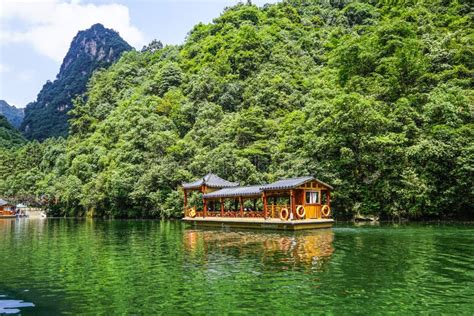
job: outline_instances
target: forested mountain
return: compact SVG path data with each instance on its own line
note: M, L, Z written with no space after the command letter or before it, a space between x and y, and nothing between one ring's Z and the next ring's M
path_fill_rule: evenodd
M10 149L14 147L17 147L25 143L25 140L20 133L20 132L13 127L4 115L0 114L0 151L4 151L6 149Z
M56 79L52 82L48 81L39 93L36 101L27 105L25 112L25 117L21 128L25 136L30 139L44 140L46 138L54 136L66 136L68 129L68 112L73 106L72 100L77 96L85 92L87 83L93 72L97 69L108 66L119 58L122 53L132 49L130 45L123 40L118 33L99 24L95 24L90 28L80 32L74 37L69 50L63 61Z
M290 0L260 8L250 4L242 4L229 8L211 23L195 25L183 45L127 53L106 71L97 72L91 79L85 98L78 100L72 114L69 139L39 144L33 143L10 155L12 161L26 161L21 167L3 166L11 170L24 170L25 165L32 166L21 184L15 173L3 180L16 184L8 187L0 181L0 195L41 194L49 197L52 206L59 214L78 215L84 214L126 217L171 216L180 214L182 200L177 189L181 181L195 179L211 170L224 178L245 184L271 181L277 178L312 174L335 187L333 207L338 218L359 212L377 214L387 217L421 217L468 214L474 205L472 180L474 175L473 75L472 10L468 1L408 1L401 6L385 1L329 1L318 4L314 1Z
M0 100L0 115L1 115L5 116L12 126L18 129L23 121L24 113L23 109L10 105L5 101L4 100Z

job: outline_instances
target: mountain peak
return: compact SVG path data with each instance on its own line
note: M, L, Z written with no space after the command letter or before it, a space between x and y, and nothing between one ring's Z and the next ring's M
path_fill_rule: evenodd
M27 138L42 140L49 137L60 136L66 136L68 131L67 114L73 105L71 100L85 91L88 80L96 69L107 67L118 59L123 52L131 50L131 46L120 37L119 33L98 23L85 30L80 30L73 39L54 82L47 82L37 96L37 101L28 104L25 111L25 117L21 129Z
M105 30L106 29L103 24L99 23L95 23L97 24L93 24L90 28L90 30L99 31Z
M64 59L57 77L58 79L66 75L70 66L74 60L83 59L89 59L93 61L110 63L117 59L117 48L115 44L119 44L120 47L119 52L131 50L133 48L121 38L118 32L117 32L112 29L105 28L102 24L97 23L85 30L79 31L72 41L69 50Z

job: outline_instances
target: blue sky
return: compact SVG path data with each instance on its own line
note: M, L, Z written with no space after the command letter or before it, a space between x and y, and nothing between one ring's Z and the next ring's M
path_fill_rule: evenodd
M74 35L80 30L85 29L97 22L116 30L133 46L138 49L155 38L166 44L179 44L183 42L188 31L199 22L209 23L222 12L225 7L233 5L240 1L234 0L106 0L96 1L78 0L0 0L0 98L11 104L21 107L34 100L46 80L54 80L64 56ZM252 3L259 5L276 2L276 0L253 0Z

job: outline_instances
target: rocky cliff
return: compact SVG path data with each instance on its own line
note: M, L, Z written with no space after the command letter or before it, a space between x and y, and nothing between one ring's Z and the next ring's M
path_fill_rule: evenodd
M107 67L119 58L123 52L131 50L131 46L121 38L118 33L99 24L95 24L91 28L79 32L74 38L60 68L58 75L53 82L47 81L38 95L36 101L27 105L21 129L28 139L34 139L43 140L49 137L60 136L66 136L68 132L68 113L73 106L72 100L77 96L84 93L88 81L95 70Z

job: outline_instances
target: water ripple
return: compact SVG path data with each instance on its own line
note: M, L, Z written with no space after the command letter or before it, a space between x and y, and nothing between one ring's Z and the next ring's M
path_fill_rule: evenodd
M49 220L0 221L0 259L14 263L0 279L0 293L20 293L15 297L35 303L35 308L22 308L21 314L176 314L232 314L237 312L249 314L293 314L298 311L308 314L326 313L331 314L474 314L474 226L442 225L382 225L366 226L340 225L331 230L318 230L295 233L196 229L186 228L179 222L137 221ZM3 308L16 311L23 306ZM8 301L6 297L0 297L0 302Z

